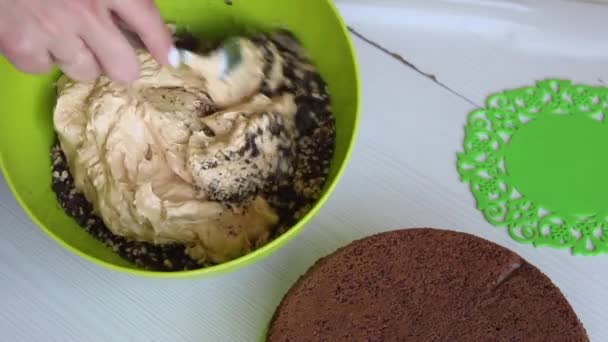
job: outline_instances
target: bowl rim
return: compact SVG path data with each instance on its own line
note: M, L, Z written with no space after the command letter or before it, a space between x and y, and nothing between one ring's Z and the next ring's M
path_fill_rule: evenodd
M359 124L361 112L361 98L362 92L360 72L353 41L348 28L335 3L331 0L325 0L333 14L338 21L341 28L341 33L346 37L348 49L354 65L356 95L355 112L352 132L343 161L329 185L310 211L288 230L262 247L230 261L216 265L193 270L188 270L169 272L132 268L111 263L88 254L72 246L45 226L32 211L16 190L16 186L11 177L6 171L4 156L0 152L0 169L14 197L33 222L44 232L65 249L89 261L94 264L102 266L108 269L128 274L152 278L161 278L168 279L213 276L235 271L268 257L281 247L285 245L300 233L309 222L321 209L335 190L342 177L351 158L359 131Z

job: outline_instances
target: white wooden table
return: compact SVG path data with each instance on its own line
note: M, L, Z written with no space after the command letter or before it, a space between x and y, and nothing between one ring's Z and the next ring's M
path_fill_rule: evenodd
M536 80L551 77L561 77L596 85L608 82L608 41L605 34L608 20L608 6L588 2L480 0L445 1L431 0L341 0L338 4L348 24L374 44L355 38L363 79L363 114L360 135L352 161L340 185L325 208L300 236L270 258L252 267L219 278L186 280L164 280L144 279L106 270L70 254L48 238L31 222L14 200L4 181L0 183L0 341L257 341L285 291L316 259L353 240L376 232L403 227L440 227L473 233L512 249L540 268L559 286L574 308L594 341L608 341L608 257L573 257L566 251L539 249L513 242L505 231L488 225L475 208L473 199L466 185L460 183L455 168L455 153L460 149L466 115L490 93L506 88L532 84ZM399 54L419 71L392 57L377 47Z

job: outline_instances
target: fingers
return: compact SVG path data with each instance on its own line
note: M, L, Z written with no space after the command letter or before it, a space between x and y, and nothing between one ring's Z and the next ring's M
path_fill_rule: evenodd
M0 41L0 53L6 57L13 65L24 72L36 74L45 73L51 70L53 66L52 60L46 49L45 43L35 38L44 36L38 32L30 32L35 29L30 26L26 26L24 30L19 31L14 29L2 30Z
M96 77L103 71L109 78L122 83L129 83L139 76L139 61L134 49L114 20L114 14L122 19L126 24L140 39L155 59L161 64L168 64L168 53L173 46L171 34L165 25L153 0L65 0L50 3L46 0L13 2L0 0L0 52L18 68L31 73L43 73L49 71L55 61L67 75L76 80L90 80Z
M133 32L137 34L151 54L160 64L168 65L168 57L169 51L173 45L171 33L165 24L153 0L132 0L128 1L122 0L113 0L112 10Z
M88 23L86 31L82 35L86 44L96 57L101 67L110 78L121 83L129 83L135 80L139 74L139 62L133 48L125 37L113 21L109 12L102 14L97 18ZM136 2L140 0L131 0L127 2Z
M89 49L80 38L76 37L71 38L67 37L62 40L61 43L54 44L51 48L51 54L55 62L66 75L75 80L84 82L93 80L100 76L101 70L99 65L95 57Z

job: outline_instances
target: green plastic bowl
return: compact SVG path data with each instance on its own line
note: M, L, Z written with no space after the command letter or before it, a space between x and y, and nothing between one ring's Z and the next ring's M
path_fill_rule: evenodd
M337 121L337 145L328 183L322 197L310 212L290 230L262 248L230 262L198 270L177 272L156 272L140 269L121 258L110 249L89 235L59 207L54 193L51 188L51 174L50 149L55 139L55 134L52 125L52 112L55 101L54 81L58 76L58 72L40 76L26 75L17 71L5 60L0 57L0 125L0 166L11 189L19 202L32 219L50 236L67 249L100 265L138 275L161 277L183 277L213 275L234 270L257 261L270 254L296 236L324 204L335 187L349 159L356 135L360 105L360 81L352 44L346 28L331 0L233 0L231 6L225 0L163 0L157 2L165 19L189 30L201 37L220 38L252 29L263 30L282 27L293 31L301 40L329 86L332 97L332 105Z

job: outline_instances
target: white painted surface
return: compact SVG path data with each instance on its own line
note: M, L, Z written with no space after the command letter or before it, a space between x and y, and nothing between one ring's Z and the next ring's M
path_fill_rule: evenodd
M376 232L403 227L431 226L449 228L476 234L512 249L544 271L561 289L573 306L594 341L608 341L608 256L595 258L573 257L567 252L519 245L509 239L506 232L489 226L477 211L467 187L459 182L454 165L456 151L460 149L466 115L475 106L361 40L355 39L362 71L364 101L360 135L352 161L334 196L302 235L269 259L250 268L214 279L186 280L158 280L138 278L100 268L65 251L40 232L18 206L2 180L0 187L0 341L256 341L284 292L316 259L353 240ZM608 46L603 38L603 18L608 18L608 8L591 4L554 1L434 1L430 0L384 1L343 0L338 2L348 23L361 33L396 52L425 72L436 75L440 82L474 103L482 103L486 95L503 88L529 84L540 78L560 76L595 84L608 79ZM576 45L579 50L572 54L571 47Z

